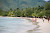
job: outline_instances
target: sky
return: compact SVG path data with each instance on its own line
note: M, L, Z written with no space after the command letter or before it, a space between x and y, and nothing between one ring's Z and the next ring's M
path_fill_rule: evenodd
M50 1L50 0L43 0L46 1Z

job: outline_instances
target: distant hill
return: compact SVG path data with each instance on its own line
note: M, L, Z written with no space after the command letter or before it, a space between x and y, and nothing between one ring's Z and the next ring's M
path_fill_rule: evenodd
M14 9L18 8L22 9L20 8L25 8L30 7L28 8L32 7L36 7L40 5L40 6L44 6L45 2L44 0L0 0L0 9L7 10L11 9L10 8ZM48 2L49 2L49 1L48 0Z

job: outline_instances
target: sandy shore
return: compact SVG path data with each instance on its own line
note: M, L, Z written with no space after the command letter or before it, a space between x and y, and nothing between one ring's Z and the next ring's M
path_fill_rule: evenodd
M42 19L38 18L37 22L39 22L39 24L37 25L41 26L37 29L41 29L39 31L43 33L50 33L50 20L48 24L48 20L46 20L45 18L44 23Z
M30 30L31 32L36 33L50 33L50 20L49 23L47 19L44 20L44 23L42 19L38 18L37 19L38 25L37 23L38 27L33 30ZM31 19L33 18L28 18Z

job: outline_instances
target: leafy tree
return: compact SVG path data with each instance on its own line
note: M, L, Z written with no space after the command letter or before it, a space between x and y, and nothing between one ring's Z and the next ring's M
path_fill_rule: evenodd
M46 2L44 7L46 11L47 10L50 10L50 2Z
M49 16L50 18L50 10L46 10L46 14L44 14L48 17Z

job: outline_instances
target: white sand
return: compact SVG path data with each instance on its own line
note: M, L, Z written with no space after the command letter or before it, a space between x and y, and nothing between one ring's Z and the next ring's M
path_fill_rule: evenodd
M48 20L45 19L44 23L43 20L38 18L37 22L39 22L39 24L37 25L41 26L37 29L41 29L39 31L43 33L50 33L50 20L48 24Z

